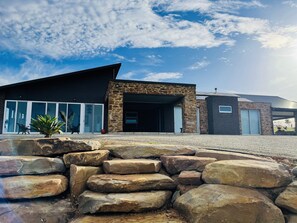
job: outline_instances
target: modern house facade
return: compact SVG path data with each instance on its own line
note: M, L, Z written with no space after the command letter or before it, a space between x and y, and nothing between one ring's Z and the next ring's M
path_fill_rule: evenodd
M258 134L269 135L273 134L273 119L296 117L297 111L297 103L283 99L282 103L276 103L277 100L260 99L255 96L250 99L251 95L239 95L212 93L196 93L196 85L192 84L168 83L120 80L116 79L121 63L107 66L23 82L0 87L0 117L1 133L18 133L20 124L29 126L32 118L46 114L57 117L60 121L65 121L64 132L72 132L73 128L79 129L80 133L100 133L103 128L108 132L156 132L218 134L229 134L233 135L246 134ZM281 108L277 107L281 104Z

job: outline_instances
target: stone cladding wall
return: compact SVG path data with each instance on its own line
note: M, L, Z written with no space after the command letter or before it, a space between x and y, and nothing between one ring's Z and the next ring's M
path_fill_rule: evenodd
M245 109L254 109L259 110L260 114L261 130L261 134L264 135L272 135L273 133L273 126L272 115L271 104L267 103L246 102L239 102L239 106L240 126L240 131L242 131L241 128L241 116L240 110Z
M183 98L182 102L183 114L183 132L188 133L196 133L196 85L177 84L146 82L122 81L116 80L118 81L110 81L109 83L107 95L108 99L108 132L123 132L123 98L125 93L134 94L161 95L169 95L182 96Z
M200 116L199 118L200 122L200 134L208 134L208 114L206 101L202 99L197 99L197 108L199 108L199 112Z

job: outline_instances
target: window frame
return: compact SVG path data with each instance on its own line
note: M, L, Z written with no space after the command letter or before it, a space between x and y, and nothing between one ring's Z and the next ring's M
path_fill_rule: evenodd
M219 113L232 114L233 113L233 109L231 105L219 105ZM230 108L230 110L228 111L224 110L220 110L223 108Z

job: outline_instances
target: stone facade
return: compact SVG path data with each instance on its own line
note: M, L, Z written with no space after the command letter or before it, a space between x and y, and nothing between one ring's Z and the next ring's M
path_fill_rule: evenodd
M183 132L188 133L196 133L196 86L187 84L178 84L160 83L148 82L126 81L116 80L118 81L110 81L109 83L107 95L108 99L108 132L123 132L123 106L124 102L123 99L125 93L134 94L157 95L167 95L182 96L183 122Z
M200 124L200 134L208 134L208 114L206 101L201 99L197 99L197 108L199 108L199 112L200 116L199 118Z
M246 102L245 102L239 102L239 117L240 115L240 110L247 109L252 109L259 110L260 114L261 132L262 135L272 135L273 133L273 124L272 117L271 104L267 103ZM240 123L240 131L242 131L241 128L241 118L239 119Z

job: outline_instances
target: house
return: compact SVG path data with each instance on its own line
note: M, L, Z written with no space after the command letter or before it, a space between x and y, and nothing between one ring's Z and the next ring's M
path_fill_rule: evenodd
M213 93L196 93L196 85L192 84L152 82L121 80L116 78L122 64L115 64L106 66L54 76L4 86L0 87L0 117L1 133L18 133L19 124L29 126L32 118L46 114L57 117L61 121L67 119L63 131L71 133L74 128L79 129L80 133L100 133L102 129L112 132L161 132L215 134L260 134L269 135L273 134L273 118L296 117L297 111L297 103L283 99L283 107L279 108L275 101L256 99L249 96Z

